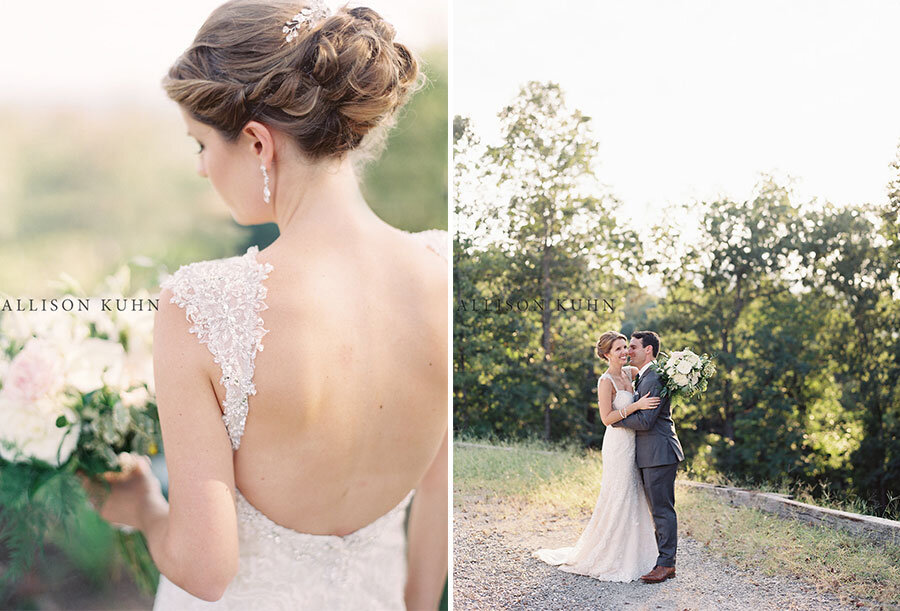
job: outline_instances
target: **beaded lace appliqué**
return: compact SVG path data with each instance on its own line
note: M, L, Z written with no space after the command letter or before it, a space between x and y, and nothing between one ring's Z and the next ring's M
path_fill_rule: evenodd
M263 351L262 338L266 333L260 313L267 308L265 301L267 290L263 282L274 268L270 263L260 264L256 259L258 247L249 247L245 255L223 259L198 262L182 266L174 275L167 277L160 286L173 292L171 302L184 309L187 320L191 323L190 332L196 335L200 342L206 344L222 372L220 380L226 394L223 406L223 419L234 450L239 448L247 417L249 396L256 394L253 376L256 351Z
M238 491L236 497L238 516L249 535L272 540L275 544L286 545L294 559L299 560L306 556L313 555L323 549L330 551L336 550L343 552L362 549L375 543L384 536L385 530L395 528L403 521L405 511L413 496L413 490L396 506L373 522L346 536L326 535L313 535L299 532L275 523L256 508Z

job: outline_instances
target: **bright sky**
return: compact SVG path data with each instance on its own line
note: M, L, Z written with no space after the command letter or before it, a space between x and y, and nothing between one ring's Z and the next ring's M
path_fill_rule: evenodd
M25 104L71 105L99 107L137 101L146 105L169 104L159 84L167 69L192 41L197 30L209 14L223 0L157 0L140 2L115 0L43 0L36 2L0 0L0 103ZM419 52L447 42L447 0L370 0L350 4L371 6L396 27L399 39ZM335 0L325 0L334 9L344 3Z
M498 136L496 113L513 98L526 80L555 80L568 92L568 103L594 117L594 132L600 143L600 178L623 201L632 217L658 216L663 204L724 195L746 199L763 170L797 178L797 192L802 198L817 196L838 203L882 202L900 137L900 79L896 78L900 54L900 2L835 0L743 0L559 0L552 2L529 0L454 0L452 112L470 116L483 139L494 142Z

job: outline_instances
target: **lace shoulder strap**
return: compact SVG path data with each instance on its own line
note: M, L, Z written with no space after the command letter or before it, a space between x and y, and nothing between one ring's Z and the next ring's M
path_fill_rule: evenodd
M256 393L253 376L256 351L263 351L262 338L266 333L260 313L267 308L265 301L267 290L263 282L274 267L270 264L260 264L256 258L258 247L249 247L245 255L184 265L176 273L162 280L161 287L170 289L173 294L171 301L184 310L187 319L191 324L190 330L210 351L221 370L220 382L226 394L223 406L223 419L234 450L239 448L247 416L249 396Z
M600 377L598 380L598 388L600 380L605 379L603 378L609 379L615 391L619 390L615 383L615 382L612 377L607 373L609 372L604 372Z
M446 261L448 261L449 243L448 231L433 229L410 234L426 244L424 245Z

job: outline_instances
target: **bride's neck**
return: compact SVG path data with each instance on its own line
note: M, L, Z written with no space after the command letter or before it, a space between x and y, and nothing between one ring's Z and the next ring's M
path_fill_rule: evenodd
M620 375L622 372L622 364L616 364L610 363L607 372L611 375Z
M348 158L339 161L325 162L312 165L298 165L295 172L288 170L279 185L278 192L274 193L276 222L283 241L307 244L316 237L328 239L336 233L350 238L357 228L378 218L370 209L360 190L354 169Z

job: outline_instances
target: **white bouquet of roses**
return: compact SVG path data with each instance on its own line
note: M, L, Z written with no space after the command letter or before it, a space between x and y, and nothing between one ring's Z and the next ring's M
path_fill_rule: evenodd
M656 362L656 368L659 374L663 388L661 392L661 398L669 397L674 401L685 399L701 394L706 391L709 379L715 374L716 369L713 359L706 354L699 355L686 348L681 351L675 351L669 354L662 352Z
M68 529L79 505L86 501L79 477L103 481L99 474L121 470L118 453L156 454L161 443L152 376L152 347L153 311L120 311L104 306L101 297L120 298L129 283L130 269L126 267L107 279L100 297L80 300L89 305L88 311L36 308L25 311L9 308L0 313L0 514L0 541L15 552L4 576L9 583L23 573L41 550L48 527L55 524ZM149 555L143 553L143 543L138 537L121 535L120 540L137 577L147 576ZM133 298L149 305L147 292L136 293ZM79 298L69 296L71 303L79 303Z

